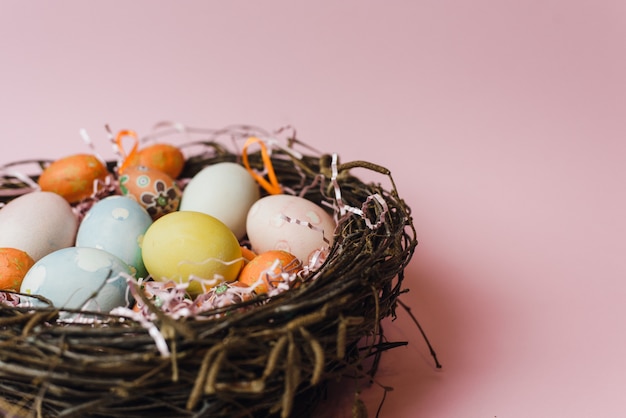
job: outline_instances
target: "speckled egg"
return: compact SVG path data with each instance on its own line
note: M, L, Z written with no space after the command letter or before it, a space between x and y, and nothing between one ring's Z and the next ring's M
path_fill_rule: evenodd
M145 277L147 273L142 259L141 244L145 233L152 222L150 215L138 202L128 196L109 196L95 203L88 212L78 228L76 243L76 247L91 247L105 250L118 257L136 271L135 277Z
M78 219L69 203L61 196L53 192L35 191L21 196L11 201L0 210L0 247L7 247L16 248L26 252L36 261L48 254L56 250L74 245L78 224Z
M0 290L6 290L19 291L23 279L28 271L34 265L34 260L25 252L21 250L13 248L0 248Z
M60 308L107 312L116 307L127 305L128 285L126 280L132 273L130 267L117 257L101 249L82 247L68 247L49 254L34 264L23 279L20 290L22 293L39 295L45 297L56 307ZM43 304L32 298L23 298L37 305Z
M243 284L254 288L255 293L259 294L264 293L281 285L285 285L288 289L291 285L290 280L293 280L295 275L303 269L302 262L294 255L285 251L279 250L270 250L256 256L244 266L239 275L238 281Z
M323 208L309 200L298 196L282 194L266 196L258 200L251 208L247 216L247 231L252 250L259 254L272 250L281 250L291 253L307 265L323 255L332 245L335 227L335 221Z
M143 166L159 170L165 173L173 179L177 178L183 170L185 162L184 156L181 150L177 147L173 145L164 143L156 143L140 149L128 164L134 166Z
M182 194L180 189L174 180L164 172L152 168L140 166L126 168L119 178L119 187L122 195L132 197L142 206L147 210L153 220L155 220L168 213L176 211L179 207Z
M76 154L56 160L44 169L39 178L38 183L42 191L47 191L56 193L63 197L70 203L75 203L87 198L93 194L94 190L94 183L97 181L104 181L109 173L104 163L95 156L90 154Z

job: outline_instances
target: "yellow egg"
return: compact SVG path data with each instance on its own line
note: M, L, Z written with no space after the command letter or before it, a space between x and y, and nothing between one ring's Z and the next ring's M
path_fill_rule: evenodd
M94 184L95 180L104 181L109 174L105 165L97 158L93 155L87 154L76 154L55 161L45 168L38 179L38 183L42 191L48 191L56 193L62 196L70 203L76 203L92 195L94 191Z
M239 276L238 281L243 284L249 286L254 286L254 289L257 294L266 293L271 289L277 287L279 283L284 282L286 278L298 273L303 268L300 260L292 254L281 250L270 250L256 256L244 266Z
M243 263L242 251L239 243L232 231L223 223L214 217L203 213L191 211L177 211L162 216L149 227L145 234L142 245L142 254L145 267L154 280L161 281L172 280L179 283L189 283L187 290L193 296L222 283L236 280ZM204 279L204 284L190 278Z

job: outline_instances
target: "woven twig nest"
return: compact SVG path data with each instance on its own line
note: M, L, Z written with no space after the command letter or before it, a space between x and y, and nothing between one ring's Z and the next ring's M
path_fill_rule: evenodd
M340 163L336 156L318 153L297 140L292 132L283 146L271 148L271 160L278 180L286 193L296 194L324 206L338 221L333 244L325 261L304 284L270 298L259 298L192 317L174 319L154 308L156 316L151 328L126 317L93 312L94 320L86 323L57 321L64 312L52 307L21 307L4 303L0 308L0 407L5 416L62 417L200 417L305 416L322 396L326 383L348 376L358 379L374 375L381 352L398 345L385 340L380 321L393 316L403 289L403 272L417 244L409 207L398 194L388 169L364 162ZM181 144L188 152L181 184L204 167L222 161L241 162L240 150L228 148L244 136L268 136L265 132L247 126L195 132L201 137ZM4 170L0 192L4 202L32 190L31 183ZM390 185L387 189L379 183L364 182L349 172L357 166L372 170ZM260 172L264 167L259 150L249 154L250 164ZM156 331L167 345L167 356L155 344Z

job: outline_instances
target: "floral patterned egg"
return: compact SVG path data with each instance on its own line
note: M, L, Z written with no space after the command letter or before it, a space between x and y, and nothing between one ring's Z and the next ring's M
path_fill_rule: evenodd
M142 166L131 167L126 168L119 178L119 187L122 195L131 197L137 200L148 212L153 220L155 220L168 213L178 210L182 194L181 190L172 178L162 171Z

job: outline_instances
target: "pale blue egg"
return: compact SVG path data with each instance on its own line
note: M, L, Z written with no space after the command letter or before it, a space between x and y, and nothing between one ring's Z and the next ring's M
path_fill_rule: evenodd
M36 294L46 298L57 308L78 309L101 312L108 312L116 307L128 305L129 300L127 279L132 276L131 268L119 258L101 249L89 248L68 247L48 254L35 263L29 270L23 280L20 291L26 294ZM36 305L42 305L33 298L24 298Z
M145 277L147 273L143 262L141 244L145 232L152 223L152 219L148 213L138 202L128 197L115 195L107 197L95 203L89 210L79 226L76 239L76 246L102 249L118 257L136 270L136 277Z

